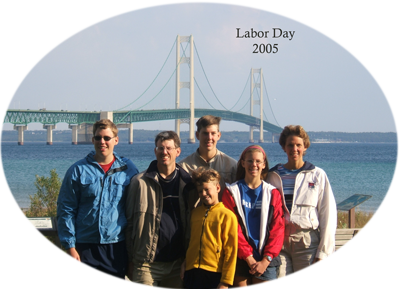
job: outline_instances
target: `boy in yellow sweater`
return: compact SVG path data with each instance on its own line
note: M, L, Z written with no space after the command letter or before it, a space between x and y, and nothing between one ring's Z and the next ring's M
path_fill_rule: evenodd
M235 271L237 255L238 233L238 226L237 219L234 213L225 207L218 199L218 194L220 190L220 176L217 171L200 167L192 172L192 180L196 186L202 205L196 208L192 211L190 224L191 232L189 247L186 253L186 259L182 266L181 273L181 277L184 281L184 287L189 289L226 288L233 283Z

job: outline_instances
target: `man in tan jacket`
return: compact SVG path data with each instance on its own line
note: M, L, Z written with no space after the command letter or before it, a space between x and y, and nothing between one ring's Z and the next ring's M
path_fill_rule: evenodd
M199 147L195 152L178 163L191 174L193 170L199 167L211 168L217 171L221 176L220 183L221 187L219 199L221 200L221 195L225 188L225 182L230 184L235 181L237 164L236 160L217 149L217 143L221 137L221 133L219 130L219 125L222 118L209 115L205 115L199 119L196 123L197 128L196 137L199 141Z
M175 162L181 151L179 138L175 132L171 131L160 132L156 137L154 152L157 160L152 161L146 171L140 173L133 178L129 187L126 204L126 216L127 220L126 241L129 259L129 269L127 275L131 281L152 286L172 288L184 288L180 275L180 269L184 259L190 236L189 226L191 209L195 207L198 197L191 179L190 175Z

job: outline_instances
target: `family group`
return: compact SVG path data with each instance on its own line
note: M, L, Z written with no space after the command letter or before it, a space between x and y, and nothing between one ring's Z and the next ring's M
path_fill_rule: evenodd
M287 157L287 162L270 168L266 152L260 145L251 145L244 149L238 161L217 149L217 144L221 137L220 126L221 117L207 115L198 119L196 135L199 145L195 152L177 163L177 159L181 153L180 138L174 131L161 131L155 138L154 159L143 172L139 172L132 161L117 154L113 148L119 143L117 127L111 120L103 119L94 123L92 140L94 150L70 167L64 177L57 203L58 234L63 248L75 259L105 273L146 285L173 288L218 288L241 287L276 279L300 270L331 255L335 249L336 203L325 171L302 159L310 145L309 137L301 125L289 125L284 128L278 141Z

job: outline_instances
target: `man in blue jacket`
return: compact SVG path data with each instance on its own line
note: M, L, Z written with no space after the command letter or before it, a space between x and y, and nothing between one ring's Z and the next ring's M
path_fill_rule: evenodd
M127 268L127 256L125 240L125 228L127 223L125 211L126 190L132 177L138 173L136 166L128 159L117 155L114 151L114 146L118 144L118 130L115 124L106 118L94 123L92 142L95 149L83 159L72 165L66 173L60 191L57 204L58 233L62 245L73 258L106 273L119 277L124 279Z

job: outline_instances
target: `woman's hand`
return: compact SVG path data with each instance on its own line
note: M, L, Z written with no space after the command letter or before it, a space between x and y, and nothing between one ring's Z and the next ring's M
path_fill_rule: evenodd
M320 264L325 263L327 262L323 259L318 258L314 258L312 265L315 266L319 265Z
M256 262L256 263L253 267L249 272L250 272L250 274L257 276L261 276L265 271L269 265L270 263L267 259L263 258L262 261Z
M254 268L252 267L255 266L257 262L251 254L250 256L248 256L245 260L250 268L250 269Z

